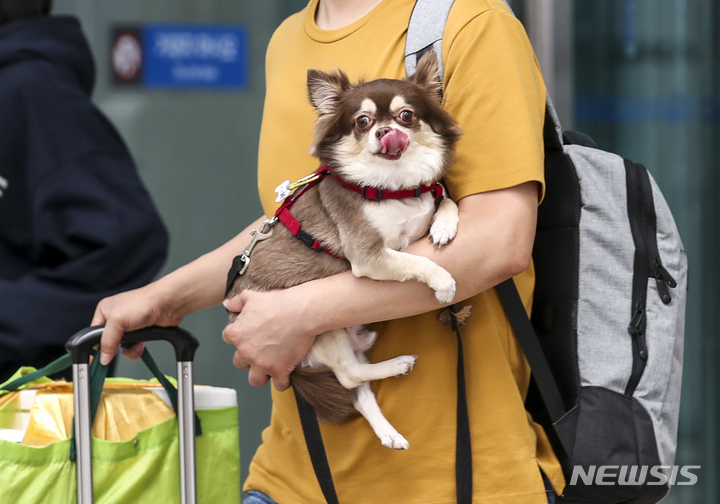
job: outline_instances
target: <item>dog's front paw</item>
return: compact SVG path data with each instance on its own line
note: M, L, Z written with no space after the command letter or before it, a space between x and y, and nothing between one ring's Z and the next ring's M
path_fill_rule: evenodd
M439 302L444 303L448 303L452 301L455 295L456 289L456 283L452 276L445 269L441 269L429 280L428 285L435 291L435 295Z
M396 433L383 435L381 438L381 443L386 447L398 450L405 450L409 448L409 444L407 440L399 433L395 432Z
M436 219L432 224L430 231L430 235L432 240L435 245L445 245L456 236L457 230L457 219L452 220L440 219Z

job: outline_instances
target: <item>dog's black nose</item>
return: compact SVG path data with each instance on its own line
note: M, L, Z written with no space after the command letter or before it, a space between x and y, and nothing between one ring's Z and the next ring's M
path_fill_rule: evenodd
M390 127L381 127L376 130L375 135L377 139L380 139L392 130L392 128Z

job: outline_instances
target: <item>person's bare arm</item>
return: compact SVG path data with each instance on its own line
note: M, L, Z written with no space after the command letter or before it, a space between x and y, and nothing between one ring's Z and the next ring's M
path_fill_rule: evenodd
M356 278L349 272L341 274L305 283L289 289L266 292L246 291L225 303L226 307L240 314L234 323L227 326L223 333L224 340L237 348L234 358L235 367L250 370L249 381L254 386L261 386L271 378L278 391L289 388L289 374L306 354L318 334L331 329L400 318L427 312L441 307L430 288L416 281L398 282ZM428 257L447 269L457 281L456 301L467 299L525 270L529 266L536 225L538 198L538 184L533 181L511 188L468 196L459 202L460 220L457 236L446 246L436 247L428 240L420 240L406 250L411 253Z
M178 325L187 314L222 303L227 275L233 257L245 249L251 240L250 230L258 228L266 217L261 217L228 242L192 262L141 288L121 293L101 300L97 307L91 325L106 324L101 341L101 362L106 364L115 356L124 332L154 325L169 326ZM142 352L142 345L135 345L127 354L132 358L137 358Z

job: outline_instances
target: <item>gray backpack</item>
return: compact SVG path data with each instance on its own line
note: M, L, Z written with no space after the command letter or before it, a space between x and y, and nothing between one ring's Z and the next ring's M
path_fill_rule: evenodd
M512 279L496 288L534 376L526 405L535 420L544 425L563 467L568 484L558 503L656 503L668 493L673 477L680 398L687 277L687 258L671 213L655 181L643 166L597 148L588 136L570 131L563 134L553 107L548 98L544 130L546 195L540 207L533 256L536 272L532 320L528 318ZM408 75L412 74L421 55L430 49L441 55L443 31L453 0L417 0L408 29L405 61Z

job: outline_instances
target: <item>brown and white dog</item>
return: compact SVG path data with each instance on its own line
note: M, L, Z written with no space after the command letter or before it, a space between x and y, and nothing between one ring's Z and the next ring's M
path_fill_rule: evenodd
M252 261L229 287L228 298L246 289L261 291L285 288L352 269L354 276L399 281L414 279L427 283L441 303L451 302L455 293L455 281L449 273L428 258L401 252L411 243L428 234L439 247L455 237L459 218L457 206L450 198L438 199L430 191L399 199L372 200L346 186L369 187L389 192L428 187L440 180L453 159L454 146L461 133L453 118L441 107L436 55L431 51L420 60L415 74L403 80L381 79L353 85L342 71L328 73L310 69L307 76L310 100L319 114L311 153L332 171L293 202L292 215L306 234L329 253L318 253L292 233L287 225L269 223L272 231L258 230L271 238L257 242L252 246ZM319 419L326 423L339 423L357 409L368 421L384 446L407 450L408 443L383 416L369 385L370 381L407 374L415 364L416 356L402 356L379 363L370 363L363 353L373 345L376 334L361 326L330 331L319 335L307 356L291 375L291 384L315 409Z

